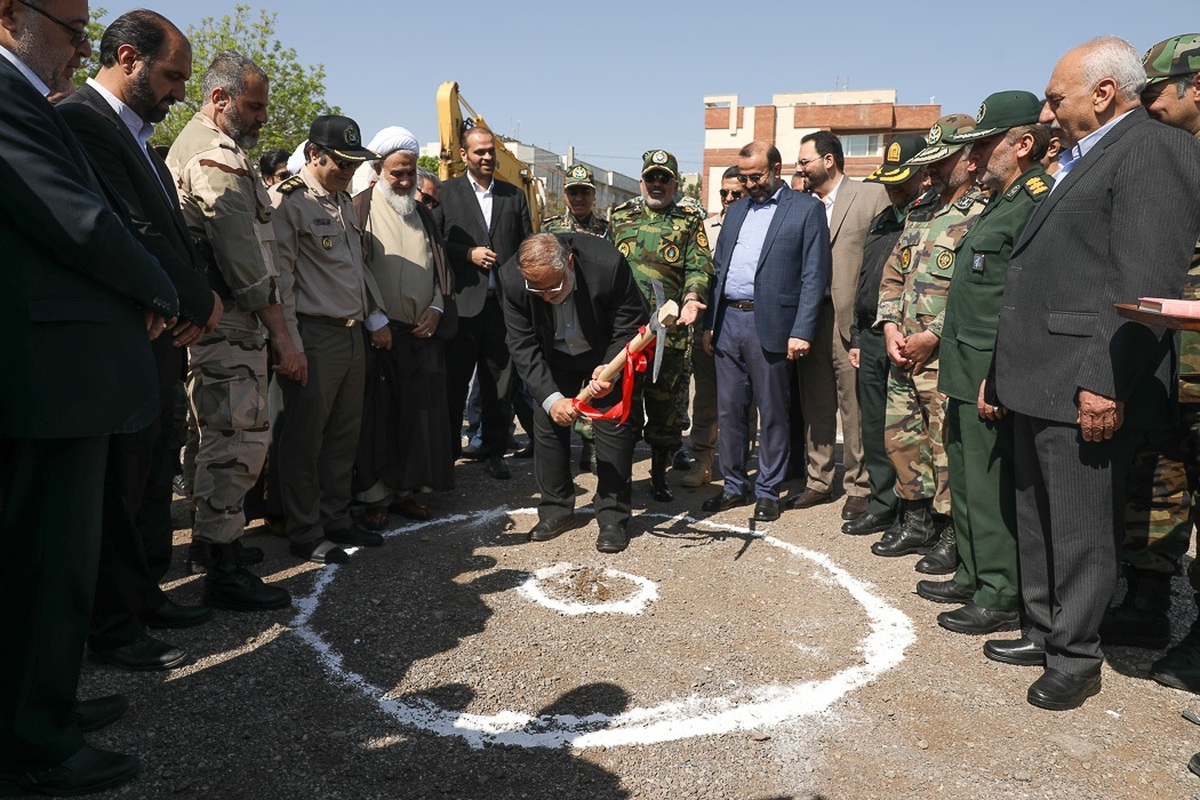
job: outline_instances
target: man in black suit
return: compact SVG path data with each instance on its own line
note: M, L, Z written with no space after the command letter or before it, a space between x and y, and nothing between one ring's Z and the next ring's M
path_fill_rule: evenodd
M612 408L615 398L609 395L621 381L599 381L598 372L634 338L649 316L646 305L624 257L610 243L585 233L531 235L520 247L517 255L498 271L508 346L517 371L535 400L533 432L535 475L540 493L539 521L529 533L533 541L547 541L574 527L575 488L569 467L571 427L579 415L571 400L587 382L602 408ZM598 485L595 504L599 533L596 546L600 552L613 553L623 551L628 543L627 524L630 517L632 460L635 441L631 426L611 420L594 421Z
M138 10L120 16L106 30L101 41L99 74L58 106L61 114L76 134L93 166L127 205L138 240L155 255L179 292L181 317L171 336L160 336L153 344L159 378L159 415L142 431L110 437L101 559L89 649L99 659L122 668L137 670L167 669L185 661L186 653L146 634L142 620L157 627L188 627L211 617L211 608L177 606L157 586L169 567L173 532L170 516L175 401L184 366L185 347L215 327L224 307L211 289L180 212L173 181L161 157L146 145L154 126L184 94L185 83L191 73L191 47L176 26L155 12ZM149 521L139 532L137 518Z
M118 203L93 172L73 134L45 98L71 88L71 76L89 53L87 0L0 0L0 195L0 245L5 267L0 273L0 359L6 374L0 385L0 559L0 606L5 612L6 633L0 665L0 793L77 794L117 785L136 775L137 759L89 747L83 740L76 702L80 663L94 593L108 434L145 428L157 411L155 366L146 333L160 334L177 314L176 291L156 260L127 231Z
M480 453L491 476L501 479L510 477L502 459L506 449L508 428L512 418L512 370L505 342L504 317L496 296L497 283L495 270L515 255L520 244L531 232L530 215L524 194L515 186L494 178L496 151L492 132L476 126L465 133L460 154L468 169L464 175L443 183L435 216L441 228L454 277L460 322L457 334L446 346L448 381L447 395L453 452L457 456L461 451L461 429L464 406L472 373L477 370L481 396L481 422L484 438Z
M1044 665L1045 671L1028 689L1028 702L1054 711L1076 707L1100 690L1101 649L1098 628L1115 586L1126 470L1132 453L1132 430L1162 427L1173 419L1175 353L1172 331L1122 320L1112 305L1145 296L1178 297L1200 229L1200 144L1182 131L1152 122L1138 101L1145 79L1139 53L1121 39L1100 38L1069 51L1057 64L1047 86L1041 122L1053 125L1064 147L1053 189L1035 211L1015 246L1004 289L992 375L979 402L980 415L993 420L1006 409L1013 411L1019 558L1025 616L1022 639L987 642L984 655L1006 663Z

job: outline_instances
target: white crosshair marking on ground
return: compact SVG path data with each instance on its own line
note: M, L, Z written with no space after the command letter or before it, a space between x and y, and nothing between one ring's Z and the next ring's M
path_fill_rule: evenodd
M751 536L819 567L863 607L869 622L869 632L860 644L861 661L822 680L746 687L720 697L702 697L694 694L654 706L629 709L618 714L548 715L537 717L513 710L492 714L475 714L450 710L423 699L400 700L345 666L343 657L310 623L323 595L340 571L336 564L322 570L310 594L294 601L299 612L292 623L296 635L313 649L331 677L357 690L400 724L441 735L458 737L474 748L495 744L528 747L590 747L646 744L767 727L822 712L850 692L866 685L903 661L905 649L916 640L911 620L875 592L874 586L851 575L825 555L746 528L683 517L689 524L702 528ZM536 515L536 508L509 509L503 507L402 526L385 535L393 536L441 525L475 528L507 519L509 515ZM642 513L639 517L651 519L680 519L666 514Z

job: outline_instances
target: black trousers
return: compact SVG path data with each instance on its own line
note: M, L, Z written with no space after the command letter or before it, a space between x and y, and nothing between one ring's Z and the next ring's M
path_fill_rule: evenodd
M506 327L497 297L490 292L480 313L472 317L460 317L458 333L446 346L447 380L447 398L452 451L456 458L461 454L461 433L464 408L472 374L478 368L481 407L482 451L485 456L503 456L506 450L508 430L513 414L512 404L513 370L506 340Z
M92 609L99 553L107 436L70 439L0 439L0 552L0 608L4 608L6 633L0 656L0 773L43 770L68 758L85 744L73 717L83 649Z
M600 525L627 525L631 512L631 474L635 440L631 424L618 425L610 421L595 421L594 426L598 485L594 504L597 521ZM571 471L571 444L572 428L556 425L542 407L533 409L534 473L541 497L538 507L539 520L556 519L571 513L575 506L575 486ZM557 387L568 398L574 397L590 377L598 361L592 353L572 357L556 353L550 359L551 373ZM619 382L611 394L594 403L599 410L608 409L621 398L621 386Z

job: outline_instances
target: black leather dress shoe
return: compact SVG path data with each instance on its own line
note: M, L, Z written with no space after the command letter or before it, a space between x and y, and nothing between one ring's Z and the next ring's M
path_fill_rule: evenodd
M159 671L172 669L185 663L189 658L184 651L170 644L146 635L117 648L105 650L89 649L94 659L119 668L132 671Z
M486 470L494 479L501 480L506 480L511 478L511 473L504 461L502 457L496 456L485 458L484 465Z
M864 513L859 516L847 522L842 525L842 532L849 535L866 535L887 530L893 523L895 515L877 515L870 513Z
M600 526L596 544L597 551L604 553L618 553L626 549L628 542L628 535L624 526L613 524L606 524Z
M1024 636L1015 640L992 640L985 643L983 649L985 657L998 662L1022 666L1045 666L1045 647Z
M56 766L37 772L18 775L0 774L0 796L16 796L26 794L54 796L70 796L94 793L126 783L137 775L140 766L138 760L133 757L84 745L78 752Z
M756 521L770 522L779 519L780 515L779 501L771 498L761 498L757 500L752 518Z
M916 592L921 598L940 603L970 603L975 592L972 588L959 584L952 579L944 581L919 580L916 585Z
M149 627L160 628L185 628L198 625L210 619L213 613L211 608L204 606L184 606L167 599L163 604L154 609L143 611L141 615L142 622Z
M999 611L988 609L971 602L958 609L941 613L937 617L938 624L947 630L968 635L980 635L1016 629L1019 624L1019 614L1015 611Z
M701 507L703 511L715 513L725 511L730 509L747 505L752 501L749 493L739 495L720 493L703 502Z
M531 541L541 542L553 539L573 528L577 525L577 519L573 513L558 518L541 520L530 530L529 537Z
M75 712L76 721L83 733L90 733L101 729L118 720L126 711L129 705L128 699L123 695L115 694L77 702Z
M1099 673L1088 676L1071 675L1048 667L1043 674L1028 688L1027 699L1030 704L1049 710L1067 710L1079 707L1089 697L1099 693L1101 686L1101 677Z
M339 530L326 531L325 538L329 541L341 546L359 546L374 547L381 546L384 541L383 537L380 533L368 530L356 524L352 523L350 527Z

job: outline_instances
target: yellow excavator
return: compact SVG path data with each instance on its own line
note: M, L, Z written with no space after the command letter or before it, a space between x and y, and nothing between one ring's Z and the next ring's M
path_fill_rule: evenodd
M465 173L466 167L461 158L463 135L469 128L480 126L491 129L480 115L461 97L457 82L447 81L440 86L437 95L437 105L440 146L440 159L439 176L443 181ZM530 213L532 228L535 232L539 230L542 219L542 206L538 181L531 176L529 165L521 161L508 149L497 134L495 139L496 151L495 176L517 187L525 193Z

